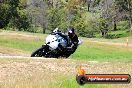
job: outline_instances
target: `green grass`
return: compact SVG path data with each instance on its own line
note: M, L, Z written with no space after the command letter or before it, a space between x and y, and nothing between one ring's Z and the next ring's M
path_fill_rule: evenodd
M61 76L59 76L56 72L55 74L51 73L48 74L45 75L45 77L43 73L43 75L41 74L38 75L43 76L43 77L39 77L39 76L37 78L33 77L28 78L27 76L25 77L23 77L23 76L8 80L6 80L6 82L0 86L0 87L5 88L110 88L108 85L104 84L86 84L82 86L77 83L74 77L71 77L65 76L61 74Z
M59 87L62 88L110 88L106 85L102 85L96 84L89 84L81 85L77 84L76 80L74 79L76 78L70 78L72 77L68 78L67 78L63 81L62 82L61 84L63 84Z
M87 43L82 45L78 48L77 52L74 53L71 57L75 59L79 59L82 60L82 59L87 60L96 60L94 61L98 60L102 60L106 61L111 60L132 60L131 53L132 53L132 49L131 51L132 48L126 48L128 47L123 46L125 47L112 45L102 44L96 44L91 42L87 42Z
M42 38L46 36L47 35L38 34L32 33L34 34L30 33L18 32L14 32L10 31L12 32L5 31L6 34L7 32L7 34L1 35L0 36L0 46L8 47L16 49L19 49L27 52L31 52L39 47L43 44L44 44L44 39ZM31 37L26 36L28 37L25 37L18 34L21 34L26 35L24 34L31 36L36 36L31 39L29 38ZM7 35L9 34L8 33L10 34L19 33L15 35Z
M83 38L84 42L82 45L80 45L76 52L72 55L71 54L70 58L78 60L101 60L105 61L112 60L132 60L132 47L119 46L115 45L102 44L90 42L92 41L89 39ZM0 45L2 48L2 46L20 50L31 53L36 49L40 47L41 47L42 44L44 44L44 40L46 35L39 34L35 34L29 33L31 34L25 33L19 33L22 34L30 35L32 36L30 40L30 37L27 37L23 36L25 37L18 35L20 36L16 35L0 35ZM99 39L95 39L99 41L101 40ZM119 40L117 41L116 39L116 42L119 42ZM114 40L109 40L112 41ZM106 39L105 41L107 41ZM121 39L120 40L121 42Z
M34 49L41 46L43 43L43 41L26 41L20 40L9 38L3 37L5 38L1 37L0 38L0 46L4 46L13 48L18 49L20 49L24 51L29 51L30 52Z

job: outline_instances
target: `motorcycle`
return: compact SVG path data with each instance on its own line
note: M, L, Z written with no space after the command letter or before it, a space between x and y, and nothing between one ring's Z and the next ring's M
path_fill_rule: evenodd
M52 33L46 37L46 43L41 47L33 52L31 55L31 57L38 57L53 58L57 58L62 57L67 58L72 54L76 51L71 51L67 48L68 42L69 41L70 41L69 37L66 35L65 34L66 38L65 38L60 35L58 34L60 33L55 32L53 33ZM79 40L78 44L79 46L82 42L83 41Z

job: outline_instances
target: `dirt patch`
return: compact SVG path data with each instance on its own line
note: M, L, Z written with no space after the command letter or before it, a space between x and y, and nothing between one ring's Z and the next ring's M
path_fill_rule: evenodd
M124 43L118 43L106 42L94 41L90 41L90 42L102 44L113 45L119 46L132 47L132 44L128 44L130 43L127 44L126 42Z
M30 56L30 53L26 52L26 53L23 51L19 49L10 48L8 47L0 46L0 56Z
M64 75L69 75L75 76L77 74L76 70L76 66L81 65L85 69L87 73L92 74L128 74L132 75L132 63L128 62L105 62L83 61L78 61L67 59L66 60L60 59L30 59L28 60L17 60L19 61L14 60L0 61L0 82L4 82L7 78L8 79L14 78L18 76L22 76L31 78L35 76L36 77L38 73L45 74L47 73L45 72L50 72L47 74L56 73L60 73ZM130 85L132 85L132 84L128 84L129 85L124 85L122 86L127 87L129 88Z
M28 41L43 41L44 37L42 36L43 37L33 35L26 33L28 34L24 33L12 32L2 32L1 31L0 36L5 37L11 39L21 40Z
M0 53L0 56L9 56L6 54Z

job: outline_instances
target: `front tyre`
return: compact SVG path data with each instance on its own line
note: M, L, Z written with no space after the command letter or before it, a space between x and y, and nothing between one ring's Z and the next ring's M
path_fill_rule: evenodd
M41 47L35 51L31 54L31 57L42 57L43 55L43 47Z

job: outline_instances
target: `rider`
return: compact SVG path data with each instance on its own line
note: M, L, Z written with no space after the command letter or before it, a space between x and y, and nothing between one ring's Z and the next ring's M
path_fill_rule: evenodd
M73 54L77 48L78 44L79 40L78 42L78 37L75 33L75 29L74 28L70 28L68 32L68 35L71 41L70 47L67 48L70 50Z
M61 33L61 31L59 31L59 29L57 28L54 30L52 34L57 34L61 36L65 39L66 39L68 46L67 49L70 52L74 53L77 48L78 44L79 41L78 41L78 36L75 34L75 29L74 28L69 28L69 30L68 30L68 36L69 38L67 38L67 35ZM64 48L60 45L60 47L63 50ZM69 42L69 41L71 41ZM69 40L70 39L70 40Z
M59 28L55 28L55 30L53 30L52 34L57 34L64 38L67 42L67 44L69 44L69 40L67 36L68 35L66 35L59 30Z

